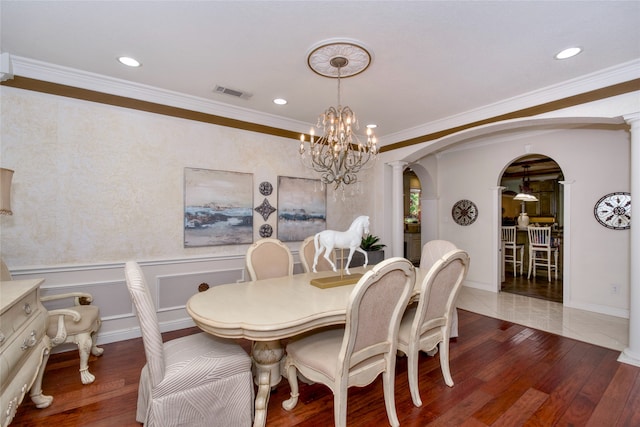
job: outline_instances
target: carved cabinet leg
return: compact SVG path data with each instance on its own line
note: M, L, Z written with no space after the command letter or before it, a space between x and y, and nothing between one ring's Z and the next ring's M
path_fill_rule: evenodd
M252 346L252 356L254 372L254 381L258 386L258 391L256 395L254 423L254 427L264 427L266 422L267 410L271 388L279 383L281 379L280 365L284 354L284 350L279 340L274 341L254 342Z
M45 369L50 353L50 349L46 348L43 351L43 358L37 373L36 378L31 388L30 392L30 396L36 407L42 409L50 406L53 400L53 396L44 395L42 391L42 382Z

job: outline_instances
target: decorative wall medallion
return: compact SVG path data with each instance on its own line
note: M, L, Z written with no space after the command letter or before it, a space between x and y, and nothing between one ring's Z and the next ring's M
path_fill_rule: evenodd
M472 224L477 219L478 211L477 206L473 202L469 200L464 199L455 203L452 209L452 216L455 222L460 225L465 226Z
M255 208L255 211L261 214L264 220L266 221L271 214L272 213L276 211L276 210L277 209L270 205L269 201L265 198L262 204L259 206Z
M268 224L265 224L261 226L259 230L259 233L262 238L268 238L272 236L273 232L273 231L272 227Z
M266 181L260 183L259 188L260 193L265 196L267 196L271 194L273 190L272 184Z
M611 229L621 230L630 228L631 220L631 195L627 192L614 192L604 196L594 205L594 215L597 221L602 225Z

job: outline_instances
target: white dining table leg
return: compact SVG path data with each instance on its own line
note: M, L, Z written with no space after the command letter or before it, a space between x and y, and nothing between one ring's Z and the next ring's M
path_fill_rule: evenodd
M258 391L256 395L255 404L254 427L264 427L266 423L267 410L271 389L279 383L282 377L280 367L284 354L284 350L280 341L277 340L273 341L257 341L253 343L251 356L253 361L254 375L254 381L258 387Z

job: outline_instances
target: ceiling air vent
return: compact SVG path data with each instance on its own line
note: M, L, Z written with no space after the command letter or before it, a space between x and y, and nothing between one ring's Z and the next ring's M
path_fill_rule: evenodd
M243 99L249 99L252 95L252 94L245 92L240 91L217 85L215 86L214 92L228 95L236 97Z

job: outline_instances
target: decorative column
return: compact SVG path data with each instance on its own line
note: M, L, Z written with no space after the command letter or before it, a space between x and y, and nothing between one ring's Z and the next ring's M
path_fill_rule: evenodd
M563 270L562 271L563 293L563 300L564 304L573 304L572 293L572 279L571 272L573 267L572 264L572 252L571 243L572 239L571 235L572 201L571 190L575 180L566 179L558 182L563 186L563 212L562 257Z
M392 214L391 218L392 224L391 228L392 232L391 253L391 257L404 257L404 216L403 193L403 175L404 167L409 163L401 161L394 161L387 164L392 167L392 195L391 199L392 209Z
M629 322L629 341L628 346L621 354L617 361L637 366L640 366L640 263L633 261L640 259L640 221L632 219L632 225L630 229L631 236L630 243L630 257ZM632 203L636 198L636 204L640 199L640 111L623 117L631 127L631 185Z
M492 253L496 254L497 259L494 259L493 265L495 266L492 273L495 285L493 291L497 293L501 290L501 284L505 279L505 263L504 244L502 241L502 214L501 210L502 206L502 192L507 188L503 186L491 187L492 197L492 203L493 207L492 218L494 218L492 229L492 234L494 237L492 244Z

